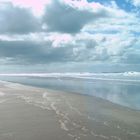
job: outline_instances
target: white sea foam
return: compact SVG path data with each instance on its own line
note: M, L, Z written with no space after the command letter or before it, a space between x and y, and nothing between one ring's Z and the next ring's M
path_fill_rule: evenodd
M140 72L126 72L122 74L125 76L136 76L134 77L139 76L140 76Z
M6 102L8 100L6 99L4 100L0 100L0 104Z
M62 129L66 131L69 131L69 129L67 128L65 123L61 120L59 120L59 121L61 128Z
M76 72L78 73L71 72L73 73L17 73L19 74L12 73L0 74L0 76L14 76L12 77L17 76L23 77L21 76L25 77L23 76L32 77L78 77L83 76L81 77L85 76L83 77L98 76L140 76L140 72L133 72L129 71L131 72L116 73L92 73L86 72L80 73Z
M124 81L140 82L140 72L132 72L116 73L91 73L86 72L82 73L22 73L16 74L12 73L6 74L0 74L0 76L4 76L19 77L38 77L55 78L76 78L89 79L106 80Z
M48 93L46 92L44 93L43 93L42 97L45 98L46 98Z
M6 93L0 92L0 96L4 96L5 94Z

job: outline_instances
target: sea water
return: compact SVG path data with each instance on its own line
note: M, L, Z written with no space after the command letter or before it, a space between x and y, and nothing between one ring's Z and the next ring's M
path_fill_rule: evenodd
M99 97L117 104L125 106L133 109L140 110L140 73L138 72L126 72L124 73L36 73L12 74L2 74L0 75L0 79L3 80L25 84L46 88L58 90L63 91L72 92L74 93L87 95Z

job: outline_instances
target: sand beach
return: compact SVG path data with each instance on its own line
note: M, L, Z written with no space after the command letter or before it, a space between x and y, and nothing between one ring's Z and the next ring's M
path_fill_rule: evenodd
M83 95L52 90L22 85L20 84L0 81L0 140L140 140L140 111L117 105L105 100L95 97Z

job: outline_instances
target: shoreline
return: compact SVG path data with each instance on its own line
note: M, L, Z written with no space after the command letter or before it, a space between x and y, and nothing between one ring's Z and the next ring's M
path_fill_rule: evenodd
M60 90L49 88L42 87L38 86L35 86L30 84L22 83L23 82L19 83L21 82L8 81L0 80L0 82L15 83L13 84L23 85L29 87L42 89L47 90L52 92L56 92L68 94L75 94L81 96L79 95L91 97L92 99L92 97L98 99L102 101L108 102L116 106L123 107L121 108L128 109L134 111L140 112L140 109L135 109L127 106L112 102L112 101L105 99L101 97L93 96L95 95L86 94L78 92L72 92L64 90Z
M60 140L64 139L71 140L109 140L140 140L140 111L136 111L132 109L118 105L100 98L86 95L60 91L43 88L34 87L28 85L4 81L0 81L0 92L2 93L0 97L0 111L2 115L0 117L0 139L7 140L13 140L17 139L24 140L39 140L37 139L46 140Z

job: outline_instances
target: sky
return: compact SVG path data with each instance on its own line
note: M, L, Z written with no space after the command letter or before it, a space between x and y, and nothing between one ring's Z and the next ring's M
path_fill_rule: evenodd
M0 72L2 73L10 71L13 72L35 71L58 72L107 72L130 71L140 71L140 0L0 0Z

